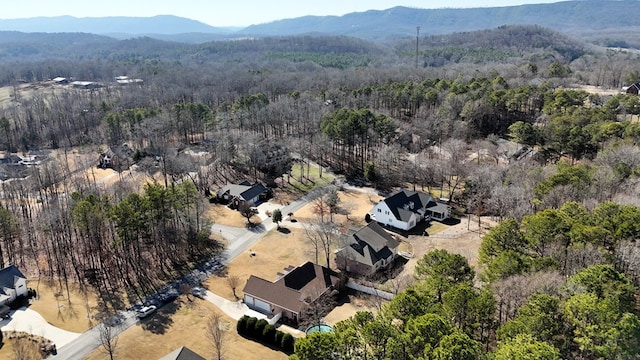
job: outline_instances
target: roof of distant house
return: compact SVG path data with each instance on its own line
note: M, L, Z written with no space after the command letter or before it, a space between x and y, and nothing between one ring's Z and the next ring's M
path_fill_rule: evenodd
M196 353L185 346L181 346L181 347L175 350L161 358L158 360L205 360L205 358Z
M304 264L295 268L274 282L273 282L251 275L243 289L243 293L253 296L291 311L299 313L303 310L305 306L315 300L326 291L326 289L338 283L338 273L326 267L310 262Z
M251 185L246 181L241 182L243 183L237 184L228 184L218 191L218 195L220 196L228 191L230 195L236 197L240 197L246 201L250 200L263 193L267 191L266 187L260 183L258 183Z

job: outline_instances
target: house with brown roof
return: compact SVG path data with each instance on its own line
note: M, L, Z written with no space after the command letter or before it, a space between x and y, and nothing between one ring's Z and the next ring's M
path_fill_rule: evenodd
M245 304L250 308L268 315L289 320L296 323L301 320L303 311L324 295L339 287L340 281L338 273L326 267L311 262L307 262L297 267L288 267L283 274L278 274L276 281L272 282L253 275L250 276L243 290Z
M336 263L339 269L365 276L369 276L389 266L397 256L397 249L400 243L393 236L386 231L376 222L371 222L366 226L355 231L353 230L341 237L341 243L344 246L336 252Z

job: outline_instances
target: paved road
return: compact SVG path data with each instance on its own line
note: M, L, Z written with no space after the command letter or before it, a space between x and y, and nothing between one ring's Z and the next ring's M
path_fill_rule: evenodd
M221 263L227 264L242 253L246 251L269 231L277 227L270 218L265 218L262 223L252 228L238 228L221 225L216 224L212 225L212 232L216 232L220 233L227 239L229 243L222 255ZM59 348L57 355L49 356L49 359L53 359L76 360L85 357L100 346L99 335L99 325L84 333L73 341ZM327 192L331 188L335 185L329 185L324 187L316 189L303 197L280 209L284 216L289 213L293 213L320 196ZM122 322L115 329L117 334L119 334L138 322L134 312L132 311L124 311L120 313L124 317ZM182 280L200 277L204 274L202 270L194 270L192 273L182 278Z
M66 345L57 349L58 350L57 355L49 356L49 359L62 360L75 360L83 358L101 346L100 341L99 332L100 326L105 326L101 324L85 332L73 341ZM138 322L134 312L127 311L122 313L121 314L121 323L118 325L113 327L113 336L118 335Z

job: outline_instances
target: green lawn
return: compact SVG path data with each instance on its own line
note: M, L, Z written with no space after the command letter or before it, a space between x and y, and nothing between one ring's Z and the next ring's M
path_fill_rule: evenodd
M334 180L334 176L329 173L323 171L321 179L320 174L320 169L316 166L312 165L307 169L307 166L297 163L294 164L290 173L289 184L288 186L302 193L306 194L315 188L315 187L325 185L330 183ZM307 175L307 171L308 170L308 177Z

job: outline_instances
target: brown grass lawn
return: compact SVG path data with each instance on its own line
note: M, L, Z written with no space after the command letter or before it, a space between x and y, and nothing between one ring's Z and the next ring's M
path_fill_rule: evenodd
M239 227L243 227L247 225L247 220L241 213L236 210L232 210L225 205L217 204L208 204L206 208L206 217L214 222L214 223L229 226ZM258 216L251 216L251 222L258 225L261 221Z
M38 284L37 280L30 280L27 285L37 290L38 298L31 303L30 308L38 313L49 323L64 330L81 333L87 330L96 324L93 318L97 313L97 298L90 288L85 295L80 290L77 284L70 284L70 297L67 297L67 292L65 287L61 288L57 282L52 282L42 281Z
M312 248L306 237L303 229L287 226L291 222L285 221L282 225L284 232L273 230L260 239L251 249L256 255L251 257L248 252L236 258L228 265L226 274L219 276L212 276L204 283L207 288L217 294L229 300L235 300L231 289L227 284L227 276L236 274L241 280L241 284L236 290L236 295L241 299L243 295L241 291L250 275L255 275L271 281L276 281L276 275L289 265L297 266L307 261L316 261ZM319 262L323 264L322 255Z
M381 196L371 193L352 190L338 191L340 201L337 206L349 212L349 215L333 214L333 222L343 225L343 228L350 226L348 225L362 226L366 225L364 218L367 213L372 209L373 205L383 199ZM319 216L314 211L315 203L310 203L294 213L294 218L302 222L308 222L316 220ZM328 215L324 217L329 218Z
M39 346L35 343L30 341L14 339L7 339L5 338L3 342L2 347L0 347L0 359L4 359L7 360L11 359L15 359L14 347L18 341L22 341L26 347L26 351L22 354L24 355L24 360L37 360L41 359L39 350Z
M219 311L213 304L196 298L191 302L187 300L185 296L181 296L175 303L167 306L160 310L155 314L128 329L119 336L114 357L116 359L158 359L181 346L186 346L207 359L214 359L214 350L206 335L207 321L210 314ZM224 316L224 320L228 323L228 330L226 334L224 359L231 360L258 359L288 359L287 355L281 352L273 350L258 343L239 336L236 331L236 322L232 319ZM91 360L100 360L110 358L101 349L97 349L84 359Z

